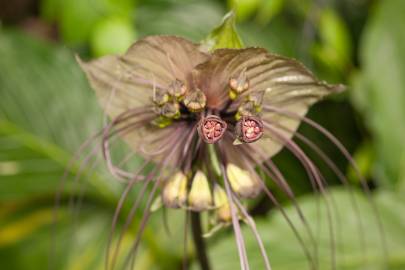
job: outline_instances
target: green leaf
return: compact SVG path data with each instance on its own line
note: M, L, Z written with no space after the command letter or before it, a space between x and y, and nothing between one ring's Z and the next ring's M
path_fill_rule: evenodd
M235 15L233 10L224 16L222 23L211 32L206 39L203 40L201 45L204 50L211 51L222 48L234 48L236 49L243 48L243 43L237 32L235 24Z
M0 186L2 191L0 200L6 200L26 198L30 196L46 196L51 199L62 176L69 163L73 153L85 139L97 130L101 122L101 114L84 77L74 59L73 54L64 49L59 49L13 32L0 31L0 54L3 55L0 65L0 138ZM118 186L111 181L94 175L86 179L95 186L90 190L101 192L101 198L111 200L117 196ZM78 164L73 163L70 176L77 172Z
M361 56L362 72L355 77L354 86L352 93L352 98L358 110L362 112L365 118L365 122L373 135L376 155L375 174L381 185L388 187L394 187L403 178L405 167L405 146L404 142L405 126L404 116L405 112L405 93L404 89L405 83L405 49L405 33L403 29L405 9L405 2L400 0L379 2L373 15L365 30L361 43Z
M404 269L405 265L405 237L403 233L405 229L405 218L399 214L405 206L405 201L400 196L390 193L382 193L374 198L379 208L389 252L388 257L389 268L386 268L376 218L369 203L363 195L357 194L356 200L361 212L360 218L363 225L363 231L359 233L358 219L347 191L339 190L334 190L331 194L335 203L333 214L336 242L337 269L353 270L364 269L374 270L381 269ZM280 213L275 212L269 218L257 220L257 226L267 251L273 269L281 270L298 269L310 269L306 258L297 239ZM308 222L314 233L319 246L320 269L330 269L331 261L330 252L330 239L325 204L325 200L310 196L299 200L300 205ZM210 249L210 256L215 270L240 269L239 260L234 238L232 234L228 234ZM245 225L243 229L251 269L265 269L258 245L250 230ZM311 248L308 235L295 211L292 207L286 207L287 212L306 243L307 247ZM360 241L361 234L365 237L366 245L364 251ZM363 260L366 255L367 261Z
M0 31L0 53L3 57L0 66L0 258L4 269L38 269L47 264L49 253L49 244L55 191L72 154L84 140L101 126L101 111L96 103L96 99L76 61L73 53L66 49L45 43L12 31ZM71 216L67 194L81 195L81 189L72 185L67 185L68 191L64 195L58 212L62 219L57 232L56 269L103 269L106 242L111 224L111 220L123 186L105 175L101 165L95 172L86 170L82 178L84 185L84 196L80 213L75 212ZM154 213L144 233L136 264L136 269L174 269L179 263L182 252L182 243L173 244L173 239L181 239L184 232L182 212L171 213L170 226L173 230L173 238L168 237L162 225L162 212ZM137 234L136 230L144 212L142 203L130 229L124 238L123 252L128 252L133 240ZM136 185L132 190L119 218L117 236L140 187ZM70 181L80 166L75 163L69 171Z

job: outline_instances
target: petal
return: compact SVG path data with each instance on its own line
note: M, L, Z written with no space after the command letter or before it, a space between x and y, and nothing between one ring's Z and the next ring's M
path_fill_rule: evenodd
M219 49L214 52L210 60L196 67L197 81L198 87L204 92L207 98L207 106L211 108L220 109L225 105L228 100L228 93L229 87L228 85L230 78L238 76L242 72L245 67L253 67L265 60L267 52L263 49L259 48L251 48L247 49Z
M269 54L266 61L259 66L249 70L249 75L251 86L251 91L258 91L265 90L263 106L269 106L293 113L303 117L307 112L310 106L324 97L330 94L339 92L345 89L342 85L330 85L317 79L313 74L300 63L298 61L275 55ZM283 114L264 110L262 117L263 121L272 122L284 127L290 131L279 129L279 131L286 139L290 139L294 134L300 123L299 119L289 117ZM255 144L265 153L265 158L269 158L279 152L284 145L267 134Z
M178 79L183 81L188 85L190 80L193 67L206 60L209 56L199 51L197 45L187 40L172 36L151 36L138 41L122 56L107 56L87 63L77 59L86 74L89 81L96 94L100 104L108 116L114 118L131 109L145 107L145 110L150 110L154 87L166 89L170 83ZM156 152L162 145L155 139L168 137L177 127L170 127L163 129L148 126L139 128L124 136L125 141L136 151L140 151L140 147L148 148L146 152ZM154 160L158 161L164 158L164 153L155 156Z
M149 105L153 92L154 87L159 88L167 88L169 84L177 79L185 81L187 85L191 77L191 70L200 63L208 59L208 55L199 51L197 45L185 39L172 36L151 36L138 41L122 56L108 56L86 63L78 59L80 65L85 72L92 87L95 91L102 107L110 117L114 117L129 109Z
M252 92L265 90L263 101L263 106L271 106L292 112L301 116L305 115L311 105L325 96L334 93L341 91L345 88L341 85L330 85L320 81L307 69L302 64L295 60L268 53L266 50L259 48L247 48L242 50L232 49L223 49L215 51L211 59L197 67L198 73L198 82L200 87L205 93L207 97L207 106L212 108L221 109L228 102L229 79L238 76L242 71L246 69L246 73L250 83L249 90L244 94L230 107L229 111L236 111L241 101L243 101L245 96ZM299 125L300 121L285 116L281 114L269 112L264 112L262 116L264 120L275 122L291 130L291 132L283 132L284 137L291 138ZM263 151L267 159L275 154L284 146L268 136L265 136L255 143L255 147Z

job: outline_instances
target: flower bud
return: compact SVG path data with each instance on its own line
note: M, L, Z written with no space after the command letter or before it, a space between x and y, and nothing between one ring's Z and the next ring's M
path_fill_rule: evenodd
M261 189L257 179L256 179L247 171L242 169L234 164L229 163L226 168L227 176L231 186L235 193L236 193L243 198L252 198L256 197L259 193Z
M209 209L212 207L212 196L207 177L202 171L197 171L193 179L191 189L188 197L188 201L190 209L194 211L201 211Z
M229 80L230 92L230 97L232 100L247 90L248 90L249 86L249 81L247 77L246 70L246 68L245 68L238 77L232 78Z
M177 79L171 83L168 88L168 92L169 94L177 99L181 99L185 94L187 92L187 88L185 84L181 81Z
M206 97L204 93L199 89L195 89L194 91L187 94L183 102L189 111L193 112L197 112L201 111L205 108L206 104Z
M218 221L225 223L227 223L231 222L232 218L231 211L228 199L226 194L224 190L219 185L215 185L214 190L214 202L216 209L216 214Z
M176 119L180 117L180 107L178 103L174 102L167 102L169 103L165 103L161 108L160 114L165 117L172 119Z
M180 172L178 172L168 180L163 189L162 196L163 202L166 207L174 208L178 208L184 206L186 202L187 198L187 178L184 173Z
M159 88L158 89L154 88L153 97L153 101L156 105L161 106L168 102L169 100L169 95L166 90Z
M261 120L257 117L249 116L247 117L243 117L240 121L239 120L235 126L235 134L238 140L244 143L251 143L256 141L260 139L263 135L263 124Z
M226 122L224 121L219 117L214 115L210 115L210 116L202 118L199 123L197 127L198 133L200 136L205 142L210 144L215 143L221 139L225 133L227 126Z

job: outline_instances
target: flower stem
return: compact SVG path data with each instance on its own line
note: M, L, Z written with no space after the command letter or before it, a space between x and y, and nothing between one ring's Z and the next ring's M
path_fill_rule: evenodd
M191 212L191 224L193 237L197 258L199 262L201 270L209 270L211 269L204 240L202 236L201 220L200 215L199 213L195 212Z

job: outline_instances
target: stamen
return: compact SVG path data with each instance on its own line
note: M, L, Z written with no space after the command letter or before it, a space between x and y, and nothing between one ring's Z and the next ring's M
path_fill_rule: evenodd
M167 91L163 89L154 87L153 92L153 97L152 99L155 104L159 106L161 106L168 102L169 100L169 95Z
M258 114L258 112L255 107L254 102L250 101L245 101L245 102L241 104L236 115L235 116L236 119L239 120L243 117L246 116L254 116Z
M205 107L207 102L205 94L199 89L195 89L194 91L187 94L183 102L186 107L187 107L189 111L194 112L198 112L202 111Z
M180 107L178 103L176 102L169 102L165 104L164 104L161 109L161 115L168 118L173 119L178 119L180 116Z
M249 101L253 102L254 106L258 108L260 108L262 104L265 92L264 90L260 91L257 91L250 93L248 97L248 101Z
M181 81L177 79L171 83L168 88L168 93L172 96L179 100L183 98L187 91L187 88L185 84Z
M239 141L246 143L251 143L256 141L260 139L263 135L263 124L260 118L251 116L247 116L249 117L242 117L242 119L236 123L236 136Z
M247 68L245 68L238 77L231 78L229 81L230 92L229 94L231 99L233 100L237 98L237 96L238 96L247 90L248 90L249 86L249 81L246 74Z
M210 115L210 116L202 118L199 123L197 127L198 131L198 133L203 140L205 142L211 144L218 142L224 135L227 128L227 125L225 121L224 121L219 117L214 115Z

